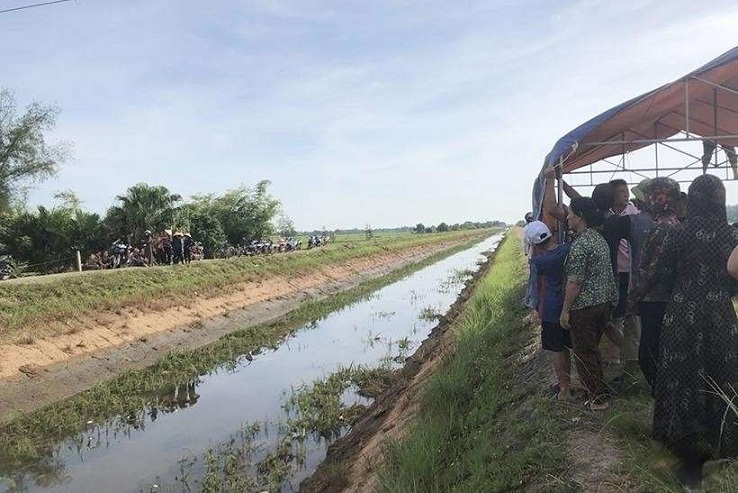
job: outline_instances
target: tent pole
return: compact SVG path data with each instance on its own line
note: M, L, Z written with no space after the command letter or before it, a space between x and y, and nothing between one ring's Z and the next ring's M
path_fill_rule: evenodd
M560 207L563 203L563 155L559 159L559 163L556 170L557 180L557 201ZM564 230L565 226L565 222L557 219L557 225L559 237L558 239L560 244L564 243L566 233Z
M657 178L659 175L659 165L658 152L658 148L659 144L657 142L654 146L655 152L655 163L656 171L655 169L656 175Z
M689 79L685 79L685 130L687 138L690 138L690 129L689 122L690 124L689 111Z
M715 135L719 134L718 133L718 125L717 102L717 88L713 88L713 111L714 121ZM716 166L718 163L718 141L717 138L714 142L715 144L714 157Z

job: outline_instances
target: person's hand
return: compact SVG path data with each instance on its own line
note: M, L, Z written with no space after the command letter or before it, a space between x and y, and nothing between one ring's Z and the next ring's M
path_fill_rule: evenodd
M555 178L556 174L556 169L552 166L550 166L545 169L544 174L545 178L550 179Z
M566 311L562 311L561 315L560 316L560 324L562 328L566 329L570 329L570 312Z

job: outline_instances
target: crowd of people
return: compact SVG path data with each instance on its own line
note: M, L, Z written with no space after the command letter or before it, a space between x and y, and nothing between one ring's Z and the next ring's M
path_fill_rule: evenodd
M684 485L695 486L701 482L703 464L709 460L738 456L738 414L734 400L738 399L738 322L732 299L738 292L738 230L727 223L724 184L717 177L705 174L692 181L685 195L675 180L662 177L643 181L630 190L626 181L616 180L595 186L590 198L582 196L565 182L561 184L571 200L568 206L556 202L554 168L546 169L546 191L539 219L527 214L523 245L529 260L531 274L525 304L537 311L541 323L543 349L550 352L555 383L552 387L558 400L572 402L582 393L589 409L599 411L608 409L616 392L643 373L654 399L652 437L674 452L682 462L677 474ZM606 380L600 342L605 337L618 352L616 376ZM573 391L571 372L573 359L581 387Z
M201 260L203 256L203 248L201 244L194 241L189 233L175 232L171 230L166 230L155 235L147 229L138 242L130 241L129 237L123 236L116 240L109 249L97 253L93 253L88 257L83 265L83 270L94 270L127 267L144 267L156 265L188 264L193 260Z

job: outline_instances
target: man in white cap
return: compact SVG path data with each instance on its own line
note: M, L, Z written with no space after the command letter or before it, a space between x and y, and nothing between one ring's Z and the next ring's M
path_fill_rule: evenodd
M571 358L570 354L571 338L568 330L563 328L559 322L564 300L564 265L570 248L570 244L557 244L548 226L541 221L533 221L525 228L525 240L532 245L533 255L531 261L534 265L537 276L538 304L536 308L541 323L542 331L541 339L543 349L551 352L552 367L557 380L557 399L564 401L571 399Z

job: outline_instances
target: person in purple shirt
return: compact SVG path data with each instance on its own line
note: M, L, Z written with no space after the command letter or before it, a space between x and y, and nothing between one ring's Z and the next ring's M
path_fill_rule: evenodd
M533 254L531 261L535 266L537 275L538 303L536 308L542 327L542 348L551 352L552 367L558 383L558 400L565 401L571 399L571 358L570 354L571 342L569 331L561 326L559 320L561 314L564 298L564 266L569 250L569 244L557 244L550 230L546 224L540 221L533 221L527 226L525 231L526 241L532 246Z

